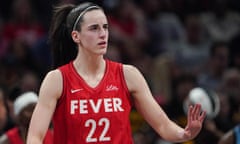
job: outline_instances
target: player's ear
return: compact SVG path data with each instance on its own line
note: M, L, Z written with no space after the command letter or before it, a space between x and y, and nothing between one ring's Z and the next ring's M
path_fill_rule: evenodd
M80 41L80 36L79 32L74 30L74 31L71 32L71 34L72 38L75 43L79 43Z

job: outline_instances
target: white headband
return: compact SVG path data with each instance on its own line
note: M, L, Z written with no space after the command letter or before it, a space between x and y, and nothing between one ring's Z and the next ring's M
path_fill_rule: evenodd
M93 8L100 8L97 6L90 6L88 7L81 12L77 18L74 24L73 29L73 30L77 30L76 29L77 24L82 16L89 10Z
M17 115L24 109L22 108L24 108L30 104L35 103L37 103L38 99L38 97L36 93L32 92L27 92L25 93L24 93L17 97L16 100L15 100L13 105L14 109L14 114Z

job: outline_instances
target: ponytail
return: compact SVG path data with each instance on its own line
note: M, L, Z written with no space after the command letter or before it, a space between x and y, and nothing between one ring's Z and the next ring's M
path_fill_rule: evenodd
M52 49L53 63L53 68L56 68L69 62L75 58L77 54L77 50L76 45L72 39L68 29L67 26L66 20L68 15L70 12L74 7L74 5L68 4L69 5L64 5L55 7L51 23L49 35L50 44Z

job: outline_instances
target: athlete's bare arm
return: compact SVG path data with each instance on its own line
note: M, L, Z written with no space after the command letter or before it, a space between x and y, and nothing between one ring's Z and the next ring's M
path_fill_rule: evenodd
M125 78L128 88L131 93L133 97L135 106L139 112L145 119L155 130L160 136L166 140L174 142L179 142L189 140L195 137L199 132L201 128L203 120L205 116L205 113L200 114L200 109L201 109L200 105L196 105L196 106L190 108L188 116L188 123L184 130L183 128L182 128L177 125L172 121L170 120L166 114L155 100L152 95L148 86L144 78L140 72L135 67L128 65L124 65L124 74Z
M39 99L32 116L28 133L27 140L27 144L42 144L43 139L51 121L52 116L55 109L56 103L62 92L62 76L60 71L59 70L55 70L49 72L44 79L41 86L39 94Z

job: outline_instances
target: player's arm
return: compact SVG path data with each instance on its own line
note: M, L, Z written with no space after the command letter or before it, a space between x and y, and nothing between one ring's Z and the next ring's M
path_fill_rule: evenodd
M44 79L41 86L39 94L39 99L34 111L32 117L29 128L27 139L27 144L42 144L44 138L47 130L51 121L51 119L55 109L57 101L60 96L62 92L62 76L60 71L59 70L55 70L49 72Z
M139 71L139 70L132 66L128 65L124 65L124 74L125 78L128 88L131 93L133 97L135 106L138 111L144 118L160 136L166 140L174 142L179 142L189 140L195 137L199 132L202 126L202 122L205 116L205 112L201 116L200 111L200 105L196 105L196 106L190 108L188 116L188 123L185 129L182 128L177 125L172 121L170 120L166 114L155 100L152 95L148 86L147 83L142 75Z

